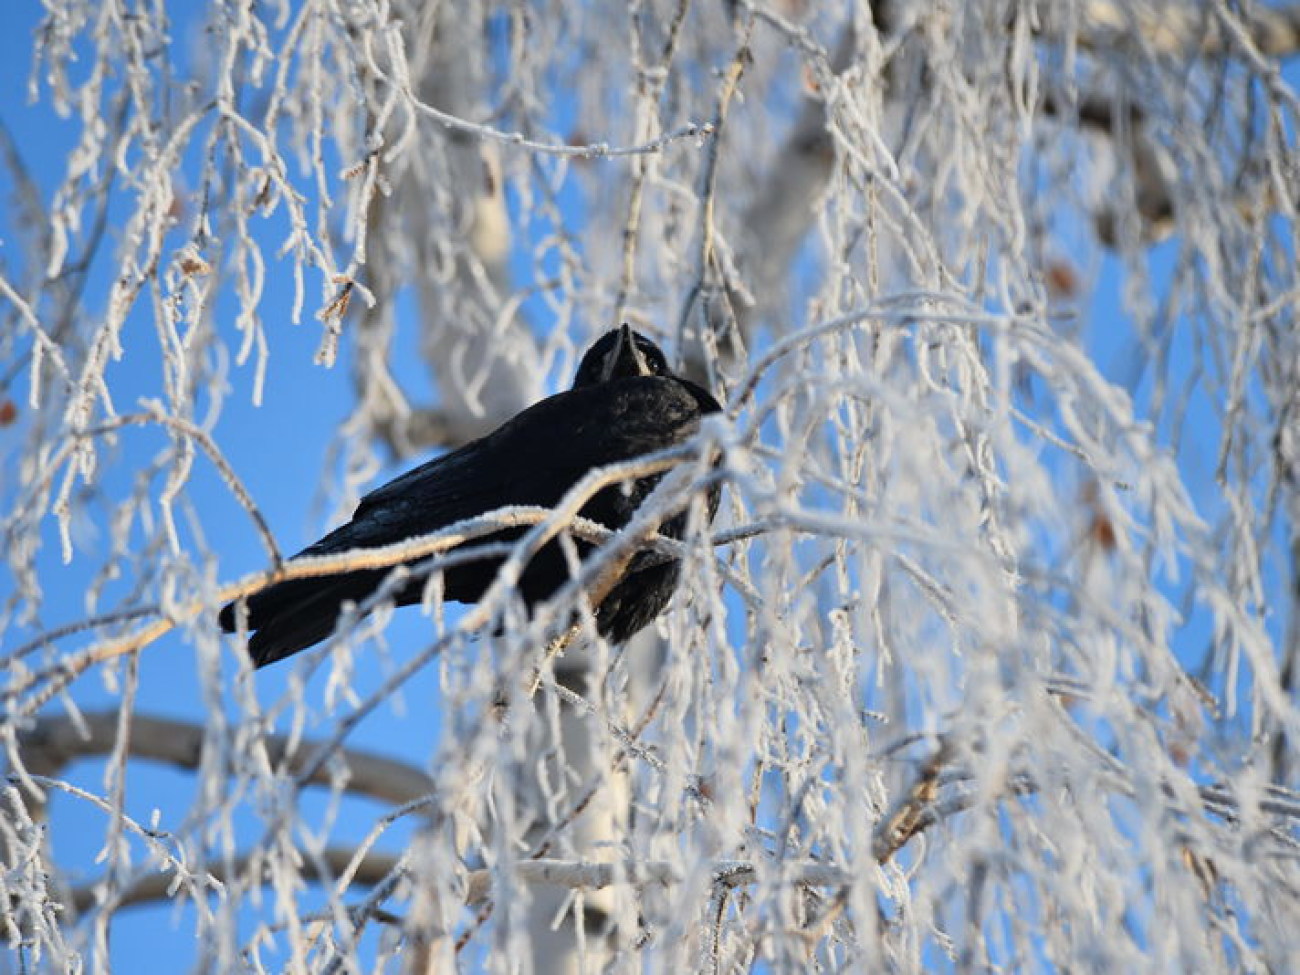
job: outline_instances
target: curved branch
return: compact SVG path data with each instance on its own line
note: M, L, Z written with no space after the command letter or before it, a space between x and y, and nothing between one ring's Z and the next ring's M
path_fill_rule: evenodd
M17 746L24 768L33 773L52 777L76 759L110 754L118 745L120 714L115 711L101 711L78 716L41 717L31 729L17 735ZM410 802L433 793L436 784L429 775L417 767L373 753L350 749L337 752L347 779L346 792L399 804ZM127 755L158 761L186 770L197 770L203 762L207 736L204 726L154 716L135 714L129 718ZM294 775L302 771L308 755L313 753L312 742L296 740L290 735L274 734L261 739L271 763ZM308 784L331 785L338 766L320 771L308 780Z
M319 856L302 857L300 868L303 878L326 883L350 867L354 870L354 881L364 886L379 885L400 863L400 858L390 854L371 852L354 865L352 851L344 848L328 848ZM112 909L171 900L175 897L173 876L166 872L153 872L136 880L114 898ZM253 865L265 863L265 854L256 852L235 858L229 868L215 861L205 872L212 888L223 887L242 877ZM99 884L89 884L72 888L69 898L79 914L94 908L99 902Z
M549 885L589 891L624 885L641 887L651 885L671 886L683 882L679 869L666 861L593 862L577 860L538 859L520 862L511 869L519 881L531 885ZM303 877L326 884L346 870L353 870L353 881L360 886L377 886L391 880L395 871L406 870L402 856L371 851L357 862L351 849L330 847L317 856L302 858ZM117 896L112 907L119 908L173 899L173 879L168 873L155 873L138 879ZM850 881L844 870L829 864L806 862L781 866L782 879L789 884L803 886L842 886ZM757 883L764 872L748 861L721 861L714 866L712 883L716 889L730 889ZM253 864L264 862L265 857L256 853L238 856L229 868L215 862L206 872L211 887L226 885L243 876ZM486 903L491 895L493 870L479 869L468 873L464 901L469 907ZM94 908L99 901L98 883L73 888L70 898L79 913Z

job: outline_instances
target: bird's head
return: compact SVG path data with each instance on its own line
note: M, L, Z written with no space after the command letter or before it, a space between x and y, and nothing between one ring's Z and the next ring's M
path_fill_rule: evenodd
M620 327L607 332L596 341L583 357L576 373L573 385L574 389L605 383L617 379L644 376L671 376L665 354L651 341L633 330L625 323Z

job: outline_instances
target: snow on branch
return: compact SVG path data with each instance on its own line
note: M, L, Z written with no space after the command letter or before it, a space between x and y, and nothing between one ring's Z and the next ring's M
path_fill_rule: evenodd
M1290 4L917 2L513 3L61 1L14 7L12 30L31 38L26 105L0 95L0 164L13 190L0 209L0 516L7 584L0 583L3 913L15 969L134 970L160 956L213 970L860 970L1282 971L1300 952L1299 812L1300 542L1296 8ZM626 319L728 405L688 451L592 473L555 510L505 509L386 549L284 560L416 452L464 444L569 383L592 336ZM215 612L273 581L403 565L318 648L254 675ZM668 611L626 647L600 640L588 610L628 566L673 558L681 577ZM613 535L576 516L593 492L677 465L633 523ZM514 587L532 552L597 546L566 585L527 612ZM506 564L477 606L445 605L439 573L487 554ZM428 578L423 606L391 607L415 575ZM148 918L146 940L117 918L126 904ZM700 493L721 486L719 515L705 526ZM679 541L658 535L680 513L691 527Z

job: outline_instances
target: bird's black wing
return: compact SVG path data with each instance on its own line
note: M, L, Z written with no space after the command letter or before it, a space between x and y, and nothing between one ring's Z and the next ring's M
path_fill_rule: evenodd
M553 506L588 471L680 444L698 429L700 408L677 380L646 377L564 392L540 401L485 437L402 474L363 497L350 523L300 554L323 554L357 546L374 547L393 543L510 505ZM329 549L316 549L330 541Z
M411 470L364 496L349 523L351 545L379 546L411 537L509 505L552 506L590 470L681 444L698 430L702 409L699 392L715 410L719 408L708 394L672 378L641 377L556 394L533 405L487 436Z

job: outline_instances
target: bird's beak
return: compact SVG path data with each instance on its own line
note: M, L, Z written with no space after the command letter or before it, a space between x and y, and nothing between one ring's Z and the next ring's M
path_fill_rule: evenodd
M620 327L617 341L609 352L603 364L601 381L606 382L617 376L646 376L654 375L644 356L638 348L630 325L624 321Z

